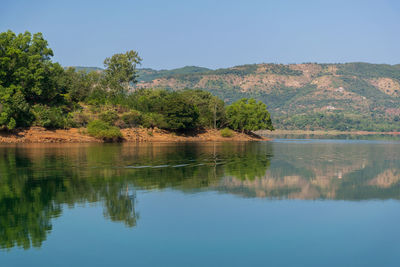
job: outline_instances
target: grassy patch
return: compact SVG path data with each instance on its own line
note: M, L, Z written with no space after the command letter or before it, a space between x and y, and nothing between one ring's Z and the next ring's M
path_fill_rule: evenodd
M122 138L122 133L121 133L119 128L112 126L107 123L103 121L98 120L94 120L89 123L87 129L88 134L96 138L101 139L108 142L116 141L120 141Z
M223 128L225 129L220 130L220 133L222 137L227 137L225 138L232 137L234 136L234 132L228 128Z

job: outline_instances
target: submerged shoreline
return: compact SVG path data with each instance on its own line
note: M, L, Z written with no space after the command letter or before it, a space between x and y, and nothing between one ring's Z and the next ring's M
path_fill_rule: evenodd
M133 128L129 128L120 130L123 136L121 142L196 142L219 141L266 141L270 139L253 134L248 134L236 132L235 131L233 137L222 137L219 130L211 129L207 129L199 131L182 134L159 129ZM0 132L0 144L33 143L103 143L104 141L88 135L84 130L76 128L51 130L39 127L32 127L28 129L22 129L11 132Z

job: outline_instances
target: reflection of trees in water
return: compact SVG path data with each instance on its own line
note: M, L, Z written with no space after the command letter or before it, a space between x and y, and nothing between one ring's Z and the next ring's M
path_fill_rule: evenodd
M183 144L178 146L174 145L162 153L151 153L156 155L155 158L147 158L139 155L133 167L164 164L164 168L145 168L132 170L127 174L135 185L140 188L168 188L173 187L185 191L196 191L209 188L217 183L220 179L226 175L232 175L241 179L253 179L259 175L263 175L269 166L270 159L272 156L271 144L267 143L247 143L243 142L234 144L230 143L214 144ZM140 149L135 151L140 154ZM137 157L132 155L133 158Z
M104 216L112 221L121 222L130 227L137 225L138 215L135 208L136 199L135 189L172 188L186 192L196 192L206 190L214 190L251 197L295 198L310 199L321 198L344 199L352 200L374 198L399 198L400 164L400 151L390 146L362 146L274 144L266 142L256 143L242 142L244 143L160 144L117 145L76 145L60 146L9 147L0 149L0 248L19 246L25 248L32 246L39 247L52 228L51 219L61 215L64 206L73 207L76 203L102 202Z
M40 247L43 240L45 240L48 232L52 230L51 219L60 215L62 211L62 205L67 204L71 206L77 203L81 203L98 201L103 199L105 204L105 215L115 221L123 221L129 226L134 226L136 222L134 206L134 194L127 195L120 193L124 183L117 183L118 179L109 181L109 177L106 170L102 171L90 171L74 168L73 163L74 158L62 157L56 153L29 155L18 149L1 149L0 172L0 212L2 216L0 222L0 247L9 248L16 245L26 249L31 246ZM92 173L99 176L88 177L87 173Z
M104 196L104 205L105 207L104 212L104 216L111 219L113 221L117 221L124 222L126 226L131 227L136 226L136 222L138 218L138 215L135 211L135 200L136 196L134 191L130 190L126 184L126 190L123 189L123 185L113 184L109 184L102 189L105 191L102 195Z
M252 158L253 163L247 162L248 155L268 151L269 147L264 151L255 145L243 143L239 145L219 144L144 145L130 146L113 145L93 146L36 146L29 148L22 147L18 148L12 147L0 149L0 213L3 217L0 221L0 248L10 248L17 245L26 249L31 246L40 247L52 228L51 219L61 215L64 204L71 207L78 203L95 202L102 201L104 208L103 215L113 221L122 222L130 228L136 225L138 217L135 207L135 196L134 188L150 189L155 188L174 188L187 192L202 190L217 182L225 173L225 166L232 173L254 178L256 174L263 174L268 166L268 159L264 156L258 164L256 158ZM152 166L167 165L154 168L150 167L134 169L136 167Z
M230 175L238 179L243 180L253 180L260 177L264 176L267 169L269 168L272 155L272 149L270 144L268 143L262 146L260 145L250 145L245 143L238 147L235 153L231 153L227 152L227 161L225 165L225 169L226 175Z
M61 212L60 205L52 201L54 196L51 192L51 188L58 188L58 179L51 181L45 180L39 181L34 179L33 174L29 168L31 162L27 159L21 158L16 151L8 151L1 154L0 167L0 212L1 216L0 225L0 247L11 247L17 245L26 249L32 246L39 247L51 228L50 218L58 216Z

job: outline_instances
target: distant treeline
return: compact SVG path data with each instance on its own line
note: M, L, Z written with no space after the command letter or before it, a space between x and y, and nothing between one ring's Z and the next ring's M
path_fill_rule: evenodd
M136 84L138 76L136 65L141 63L141 59L136 51L116 54L104 61L105 71L89 71L84 68L69 68L65 69L58 64L51 61L53 53L40 32L32 35L28 32L16 35L11 30L0 34L0 127L4 130L12 130L19 127L39 126L50 128L87 127L88 133L100 138L115 139L122 137L119 128L134 127L160 128L176 131L184 131L202 128L218 128L227 127L244 132L262 129L273 129L270 116L264 103L251 99L242 99L226 107L222 100L208 92L199 90L184 90L177 92L160 89L144 89L134 90L132 84Z

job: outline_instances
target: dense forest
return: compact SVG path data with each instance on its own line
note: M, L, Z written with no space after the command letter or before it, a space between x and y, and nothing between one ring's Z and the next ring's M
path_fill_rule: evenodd
M0 129L9 131L22 127L38 126L55 129L60 128L86 128L88 134L106 140L118 140L122 137L120 129L131 127L159 128L174 131L189 131L205 128L228 128L239 131L248 132L263 129L273 130L271 118L265 104L253 99L241 99L228 106L219 98L206 91L186 89L178 92L164 89L141 89L133 86L137 83L138 75L137 66L142 60L136 51L116 54L104 60L104 70L83 67L73 68L63 68L60 64L52 62L53 53L41 33L31 34L27 32L17 35L11 31L0 33ZM224 129L224 134L229 135L229 129Z

